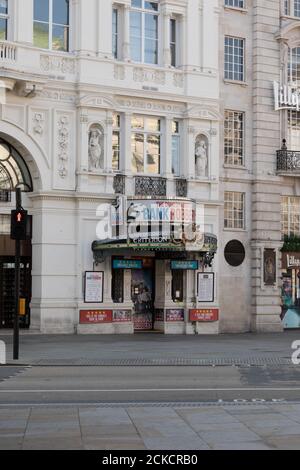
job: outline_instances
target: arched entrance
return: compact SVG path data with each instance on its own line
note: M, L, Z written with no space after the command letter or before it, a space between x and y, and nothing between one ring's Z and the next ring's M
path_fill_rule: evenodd
M9 143L0 137L0 328L13 328L14 304L14 286L15 268L14 259L15 247L14 243L10 238L10 212L13 207L12 196L16 187L20 187L23 192L32 192L32 180L27 166L24 160L18 151ZM26 298L26 316L21 318L20 322L20 326L24 328L29 328L30 324L31 279L31 262L32 258L31 241L26 241L21 243L21 297Z

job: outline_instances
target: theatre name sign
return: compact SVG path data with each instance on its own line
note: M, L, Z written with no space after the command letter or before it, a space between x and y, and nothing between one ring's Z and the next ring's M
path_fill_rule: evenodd
M288 109L293 110L300 111L300 89L294 85L290 84L284 84L282 85L275 81L273 83L274 93L275 111L278 111Z

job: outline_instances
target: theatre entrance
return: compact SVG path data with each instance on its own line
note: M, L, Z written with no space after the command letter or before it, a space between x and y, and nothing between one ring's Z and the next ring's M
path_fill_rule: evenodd
M155 261L152 259L145 259L143 262L143 269L132 270L131 295L133 303L133 311L134 331L152 331L154 327L154 318L155 282Z

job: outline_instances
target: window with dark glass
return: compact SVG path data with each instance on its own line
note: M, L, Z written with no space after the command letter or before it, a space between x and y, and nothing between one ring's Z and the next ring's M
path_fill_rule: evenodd
M123 303L124 301L124 270L118 269L112 269L112 301L115 303Z
M184 271L180 270L176 270L172 271L172 298L173 302L183 302L184 300Z
M119 13L117 8L113 8L112 17L112 50L113 56L116 60L118 57L118 40L119 20Z
M171 65L174 67L178 66L177 65L177 23L176 19L171 19L170 22L170 43L171 61Z
M34 45L39 48L50 49L60 51L69 51L69 0L34 0Z
M7 34L8 14L8 0L0 0L0 40L6 40L7 38Z

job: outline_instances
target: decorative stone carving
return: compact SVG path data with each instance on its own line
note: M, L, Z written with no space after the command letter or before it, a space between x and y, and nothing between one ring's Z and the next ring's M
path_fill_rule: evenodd
M35 113L33 117L33 124L34 122L33 128L33 132L38 135L42 136L44 132L44 124L45 118L43 114L41 113Z
M173 83L175 87L183 87L184 85L184 75L180 73L174 73L173 76Z
M76 70L76 67L74 59L69 58L46 55L41 55L40 60L40 65L42 70L46 72L59 72L65 74L75 74Z
M100 170L104 168L104 135L103 130L100 125L94 125L90 128L89 135L89 153L88 151L89 159L89 170L91 172Z
M67 166L69 157L68 153L69 149L69 120L68 116L64 115L59 118L58 124L58 155L59 167L58 171L59 175L62 179L66 178L68 174Z
M165 72L153 70L149 70L138 67L133 68L133 80L137 82L151 82L157 84L164 85L166 80Z
M125 69L123 65L115 65L114 68L114 78L117 80L124 80L125 78Z
M198 135L195 145L195 157L196 173L196 177L206 177L208 173L208 144L206 136L202 135Z

